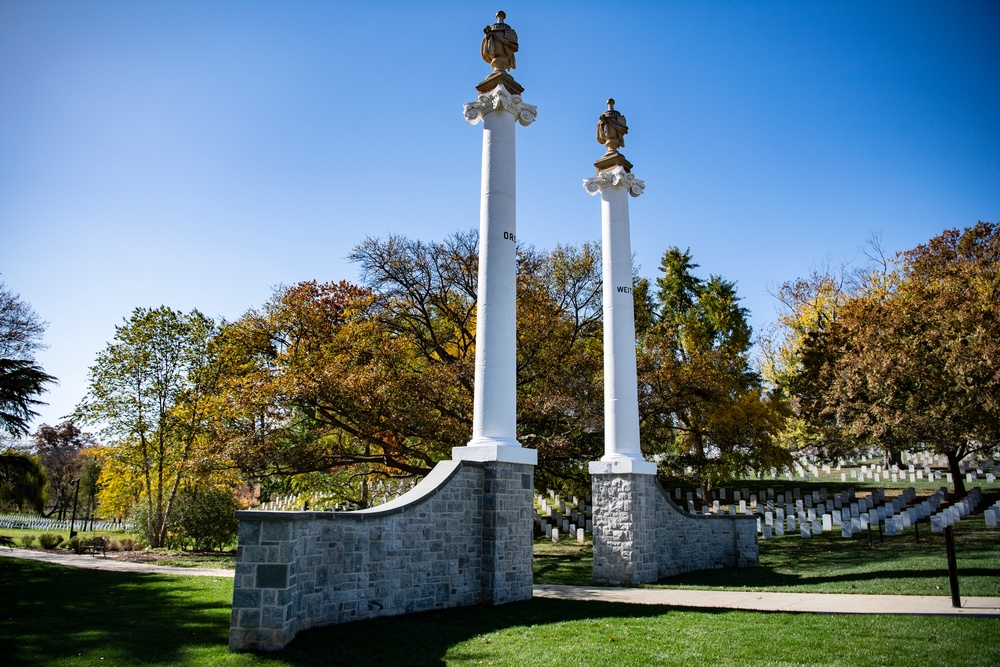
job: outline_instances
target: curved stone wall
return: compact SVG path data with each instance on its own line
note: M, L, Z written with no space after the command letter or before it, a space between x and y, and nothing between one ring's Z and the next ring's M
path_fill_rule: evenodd
M745 567L757 565L759 556L755 518L749 516L735 515L692 515L674 504L654 475L611 473L593 475L593 494L594 576L596 582L625 585L653 582L664 577L695 570L725 567Z
M232 650L276 650L286 645L298 631L312 627L377 617L476 604L500 604L532 597L532 506L533 466L516 463L444 461L407 494L383 506L355 512L237 512L240 525L229 645Z

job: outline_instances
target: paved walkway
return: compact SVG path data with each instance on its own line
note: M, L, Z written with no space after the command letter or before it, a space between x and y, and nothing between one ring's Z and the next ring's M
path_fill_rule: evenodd
M950 595L938 596L910 596L810 593L782 593L646 588L586 587L580 586L534 585L534 596L555 599L616 602L698 608L722 608L765 611L858 614L958 615L965 616L982 616L1000 618L1000 597L962 597L960 609L952 607Z
M26 559L73 567L109 571L150 573L233 578L234 569L159 566L151 563L137 563L118 560L89 555L80 555L56 551L39 551L19 548L14 550L6 549L0 549L0 556Z
M584 601L597 601L696 608L735 609L767 611L860 614L957 615L1000 618L1000 597L963 597L961 608L952 608L950 596L909 596L799 593L758 593L731 591L569 586L557 585L534 585L534 597ZM147 563L134 563L92 556L22 549L0 549L0 556L28 559L67 566L99 570L232 578L235 571L228 569L189 568L160 566Z

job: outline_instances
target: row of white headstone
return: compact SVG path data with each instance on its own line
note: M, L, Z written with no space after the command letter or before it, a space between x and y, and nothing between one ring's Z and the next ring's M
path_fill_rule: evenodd
M36 516L30 516L15 514L2 514L0 518L0 528L7 529L23 529L48 531L55 530L69 530L71 520L59 520ZM129 526L112 522L94 521L92 531L112 531L127 530ZM76 521L77 528L85 523L79 516ZM91 525L87 520L87 526Z
M780 505L784 502L785 494L776 494L774 489L769 487L765 491L758 494L751 493L749 488L745 488L741 491L737 490L733 492L732 503L747 502L751 508L756 508L758 503L758 495L763 502L765 498L772 501L776 499ZM800 488L795 487L789 497L798 500L803 500L808 504L827 499L827 492L825 488L803 494ZM686 497L689 508L693 506L695 498L702 501L704 493L698 488L694 493L687 492ZM727 500L727 490L721 487L718 491L720 501ZM674 499L680 501L682 492L680 488L674 488ZM854 491L852 487L849 492L853 495ZM716 507L717 503L712 506Z
M997 527L1000 522L1000 499L995 504L984 510L984 518L987 527Z
M535 520L539 523L542 533L547 537L558 543L561 535L568 535L576 538L578 543L584 543L586 533L592 533L592 516L593 506L587 500L575 496L569 501L564 500L552 490L548 490L547 497L543 495L535 495L536 511Z
M885 519L885 528L887 536L893 536L922 520L932 517L947 497L947 489L941 488L921 503L901 508Z
M861 470L850 470L850 478L862 481L872 481L876 483L884 481L888 482L907 481L914 483L926 479L930 481L942 481L942 472L933 471L929 468L913 470L912 464L909 471L895 470L866 470L864 465ZM952 483L952 473L945 472L943 477L948 483ZM841 472L841 481L847 482L848 473Z
M982 499L982 493L981 488L977 487L968 492L962 500L938 512L930 517L931 526L932 532L938 533L943 532L946 527L953 525L971 513L975 511Z
M793 497L795 511L801 511L815 506L828 505L830 511L841 509L843 505L855 500L855 489L851 487L829 497L825 487L803 494L797 486L790 494L775 494L773 487L766 490L767 500L759 503L757 494L750 494L747 488L743 493L749 496L749 502L742 497L739 491L735 491L733 501L728 508L728 514L750 514L767 511L775 512L775 508L787 504L786 507L791 507ZM701 506L701 514L722 513L721 501L715 500L710 508L707 504ZM687 508L690 513L697 513L692 494L688 492ZM675 489L675 499L680 497L679 489ZM877 489L873 492L884 494L884 490ZM765 497L764 492L759 495Z
M915 501L915 490L909 487L898 497L886 502L883 489L876 489L868 496L860 498L855 502L844 504L842 496L836 496L839 503L829 499L821 506L822 516L813 508L803 510L798 504L796 513L791 512L791 505L772 511L766 509L758 519L758 530L764 539L783 536L786 530L793 532L798 529L801 537L808 538L821 532L829 532L840 526L842 537L849 537L874 525L902 522L907 526L918 516L926 519L935 503L940 504L940 499L925 501L910 513L908 506ZM906 519L898 519L900 514L906 514Z

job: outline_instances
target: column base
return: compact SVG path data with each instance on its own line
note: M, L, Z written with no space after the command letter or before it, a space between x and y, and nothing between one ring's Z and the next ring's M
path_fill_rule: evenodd
M656 581L658 577L656 502L656 479L653 475L616 473L610 474L593 474L592 487L594 505L593 528L593 568L595 582L607 584L631 586Z
M640 459L622 458L613 458L589 462L589 474L624 474L657 475L657 467L656 463Z
M517 464L537 465L537 450L523 447L515 440L503 440L487 438L473 439L467 446L452 448L452 460L461 461L492 462L519 463Z

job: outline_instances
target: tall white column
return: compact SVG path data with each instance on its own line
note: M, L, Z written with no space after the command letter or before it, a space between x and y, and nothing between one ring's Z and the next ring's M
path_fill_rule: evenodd
M585 189L592 195L600 193L602 201L602 255L605 399L604 404L605 432L605 454L600 461L591 462L589 467L591 474L612 473L656 474L656 464L643 459L640 444L632 272L628 196L639 197L645 184L630 173L632 165L616 150L623 145L627 129L624 118L613 109L614 100L609 100L609 111L602 116L598 128L598 140L608 146L607 154L596 163L598 175L584 180Z
M515 121L526 126L535 120L537 108L523 103L519 95L510 93L504 84L499 83L491 90L480 94L477 101L465 105L465 117L472 125L482 121L484 126L482 165L477 323L473 427L472 439L467 446L453 448L453 459L460 460L497 461L537 464L537 451L521 447L516 438L516 191Z

